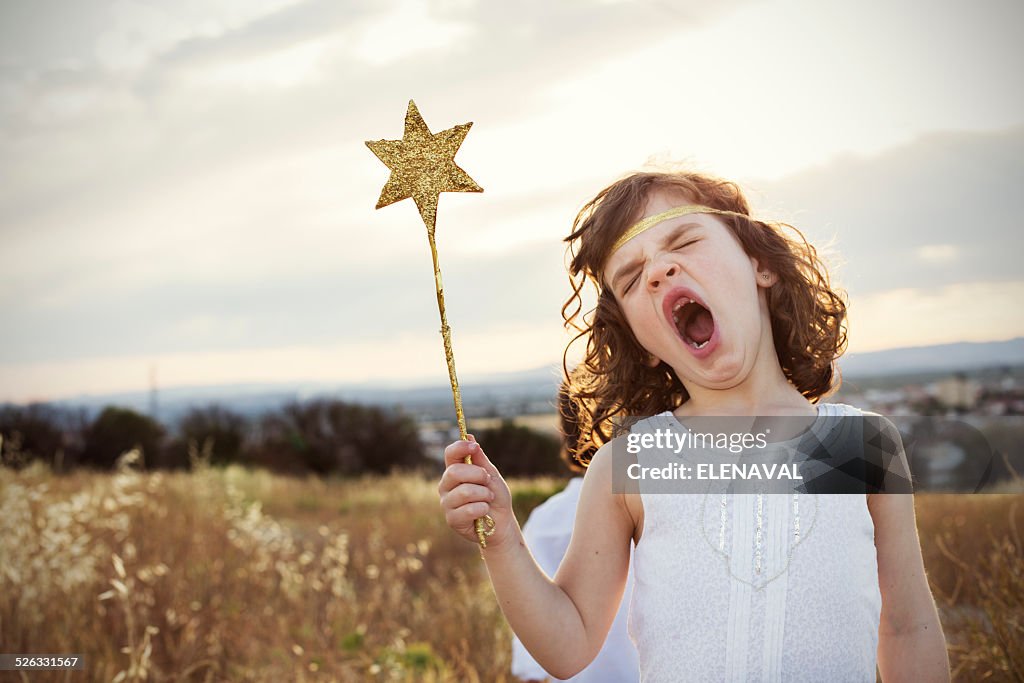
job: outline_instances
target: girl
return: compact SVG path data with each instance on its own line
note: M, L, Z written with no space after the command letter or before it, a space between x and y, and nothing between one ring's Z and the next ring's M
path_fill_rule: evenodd
M578 215L570 237L572 294L562 313L587 341L587 355L570 380L581 413L582 447L599 446L586 471L570 547L554 578L547 577L531 556L514 516L508 486L475 439L449 444L439 492L448 525L475 544L474 520L488 513L496 524L482 555L504 615L526 648L553 677L568 678L583 669L600 649L623 595L631 542L635 544L629 631L639 653L641 679L647 682L729 680L874 681L877 667L883 681L946 681L950 678L944 638L925 576L911 495L778 495L723 494L719 497L615 492L612 453L626 437L612 432L613 419L642 415L653 416L630 427L634 434L701 416L799 416L814 422L862 412L848 406L818 402L838 387L833 361L845 350L845 309L814 249L802 238L789 238L779 225L755 221L738 186L700 173L635 173L601 191ZM579 326L580 292L588 278L599 290L593 317ZM895 457L907 468L897 437Z

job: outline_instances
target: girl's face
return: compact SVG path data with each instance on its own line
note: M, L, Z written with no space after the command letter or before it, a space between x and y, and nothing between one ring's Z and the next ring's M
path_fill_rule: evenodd
M665 220L630 240L611 256L604 268L603 281L617 299L633 332L645 350L672 367L684 385L696 384L711 389L726 389L737 385L748 376L763 348L774 354L770 333L770 320L766 297L758 293L774 281L774 273L767 280L760 275L756 259L747 255L731 230L715 214L691 214ZM696 203L683 196L656 192L649 197L644 214L638 220L683 204Z

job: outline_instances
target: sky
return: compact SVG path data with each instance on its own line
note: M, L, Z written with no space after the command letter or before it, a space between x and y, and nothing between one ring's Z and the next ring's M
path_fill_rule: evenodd
M365 147L365 140L399 139L409 98L434 132L470 121L474 123L456 159L485 193L441 195L437 239L460 381L559 362L567 337L558 311L569 292L562 242L578 209L601 188L633 169L670 161L739 181L760 218L791 222L827 253L836 280L850 295L850 353L947 342L996 340L1024 335L1020 189L1024 184L1024 91L1017 85L1024 6L1014 0L851 3L815 0L486 2L478 0L340 2L280 0L82 1L0 2L0 401L33 401L147 388L287 381L419 383L446 379L427 236L412 201L373 210L389 170Z

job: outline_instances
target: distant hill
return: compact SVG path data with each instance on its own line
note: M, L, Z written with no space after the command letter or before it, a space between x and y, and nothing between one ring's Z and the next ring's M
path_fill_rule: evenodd
M1003 365L1012 366L1024 364L1024 336L1008 340L992 342L962 342L929 346L909 347L850 355L840 359L839 365L845 377L856 377L941 371L956 372Z
M234 384L229 385L159 388L155 417L164 424L173 425L191 408L219 404L246 416L254 417L292 402L322 397L373 405L399 406L408 412L424 419L449 417L453 412L453 401L447 376L431 384L410 386L394 381L351 384L306 382ZM554 399L560 379L560 365L521 371L488 374L459 380L466 416L488 417L526 412L543 412L547 407L554 411ZM65 408L81 408L93 416L110 404L125 407L147 415L153 413L150 391L139 391L96 395L83 395L50 402L54 406Z
M433 383L411 387L391 380L379 383L339 384L307 382L160 388L156 418L171 426L190 408L217 403L249 417L279 408L290 401L302 401L317 397L328 397L368 404L399 406L421 419L448 418L453 412L451 392L445 377ZM988 342L966 342L894 349L844 356L839 363L845 380L856 385L858 380L869 378L907 378L911 381L927 381L956 371L975 372L987 368L1024 366L1024 337L1004 341ZM561 375L560 363L533 369L460 378L465 412L470 418L553 411L555 395ZM82 408L93 415L107 405L118 405L149 414L151 407L149 391L75 397L53 402L57 407Z

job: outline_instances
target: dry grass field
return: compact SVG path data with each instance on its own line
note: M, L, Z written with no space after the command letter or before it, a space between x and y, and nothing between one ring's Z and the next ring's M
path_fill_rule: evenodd
M297 479L237 468L145 473L126 468L115 474L79 472L62 478L37 465L17 472L0 468L0 648L4 652L83 653L88 672L2 673L9 681L509 681L510 633L496 604L477 550L448 531L438 505L435 478L411 475L343 480ZM942 613L957 681L1024 679L1024 559L1019 531L1024 520L1024 493L980 496L920 495L916 503L926 564ZM511 481L521 515L561 485L556 479Z

